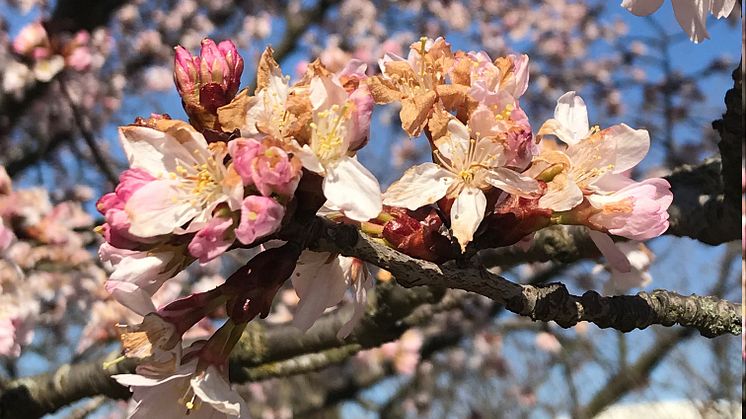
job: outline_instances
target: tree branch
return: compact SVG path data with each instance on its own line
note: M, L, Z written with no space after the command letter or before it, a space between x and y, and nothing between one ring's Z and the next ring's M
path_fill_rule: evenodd
M317 237L310 239L309 244L313 250L335 252L359 258L391 272L399 283L405 287L430 286L461 289L478 293L504 305L510 311L536 320L547 321L553 320L563 327L570 327L581 321L589 321L603 328L612 328L626 332L636 328L643 329L654 324L669 326L676 324L697 329L703 336L712 337L727 333L741 334L740 305L712 297L682 296L671 291L657 290L651 293L641 292L634 296L622 296L604 297L593 291L588 291L581 296L571 295L563 284L557 283L536 286L516 284L489 272L481 266L459 266L459 262L451 261L441 265L415 259L381 244L348 225L333 224L325 220L317 219L319 225Z
M683 340L693 335L692 329L682 329L677 331L667 331L661 334L649 350L642 355L634 364L616 374L608 380L608 385L598 392L578 416L580 418L591 418L619 399L630 390L646 380L655 368L665 357L671 351Z

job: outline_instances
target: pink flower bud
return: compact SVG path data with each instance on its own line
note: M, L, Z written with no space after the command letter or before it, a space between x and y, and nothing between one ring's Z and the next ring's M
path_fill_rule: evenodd
M199 93L200 81L198 69L200 60L199 57L192 56L190 52L181 46L175 47L174 74L174 80L178 91L183 100L189 104L199 103Z
M252 195L245 198L241 207L241 218L239 226L235 231L236 236L239 241L244 244L251 244L257 239L267 236L275 232L280 228L281 222L285 212L285 208L272 198L261 196Z
M233 161L234 168L243 180L244 185L251 185L253 182L252 175L250 170L253 159L258 155L264 152L264 148L261 142L252 138L238 138L228 142L228 149Z
M143 169L136 168L124 171L119 178L120 182L117 186L114 192L106 194L99 199L96 205L97 210L105 217L106 222L101 228L101 232L107 242L118 248L125 249L136 249L139 244L152 242L152 239L144 239L133 235L129 233L130 221L128 216L124 209L125 204L134 193L148 182L155 180L155 178Z
M631 239L641 241L656 237L666 231L669 225L667 211L673 199L669 184L665 179L655 178L637 182L627 180L628 184L617 191L608 195L599 195L595 194L588 196L588 201L598 211L589 217L589 222L593 225L602 227L610 233Z
M193 256L199 259L199 263L205 263L219 256L227 250L234 243L234 236L230 230L233 224L233 220L229 218L214 217L196 234L188 246L189 253Z
M229 100L237 93L243 68L243 58L239 55L234 43L229 40L223 41L216 45L214 41L210 39L203 39L200 55L199 69L200 81L203 85L213 83L220 85L224 93L225 97Z

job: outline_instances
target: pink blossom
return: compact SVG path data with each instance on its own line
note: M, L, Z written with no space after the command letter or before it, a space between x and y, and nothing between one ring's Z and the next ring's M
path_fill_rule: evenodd
M101 227L102 232L105 240L109 243L116 247L126 249L134 249L140 243L153 241L133 235L129 232L130 226L130 221L128 216L124 209L127 202L132 195L139 189L146 184L156 179L145 170L138 168L132 168L124 171L120 176L120 182L117 186L114 192L106 194L100 198L96 205L99 212L105 216L106 223Z
M8 317L0 319L0 356L18 357L21 353L21 346L30 344L33 337L33 328L28 322L21 318L17 317Z
M548 353L553 354L558 354L562 351L562 346L558 339L552 334L547 332L541 332L536 335L535 342L536 346L541 350Z
M229 143L229 149L234 159L234 167L246 185L253 184L262 195L270 197L273 193L285 197L289 197L293 195L300 179L301 173L301 166L299 161L291 157L282 148L275 146L268 146L254 139L239 138Z
M17 54L30 56L34 53L36 49L42 47L46 50L48 47L48 40L46 31L43 25L39 22L34 22L24 26L13 41L13 49Z
M278 230L285 213L285 208L272 198L261 196L252 195L245 198L241 206L241 218L239 226L235 231L236 237L242 244L251 244L257 239L271 234Z
M79 46L74 48L70 54L65 57L66 66L70 67L78 71L83 71L87 69L91 64L92 60L92 56L90 50L87 46Z
M612 182L627 183L624 187L610 194L591 194L587 199L594 208L601 210L588 218L591 223L604 227L609 233L641 241L656 237L666 231L668 227L668 208L672 202L673 196L670 190L670 185L665 179L659 178L648 179L641 182L635 182L628 179L623 181L619 175L618 179L606 181L599 187L608 188Z
M234 236L230 230L234 221L230 218L224 218L215 216L203 228L198 231L188 246L189 253L193 256L199 259L199 263L205 263L219 256L227 250L232 244L234 240Z

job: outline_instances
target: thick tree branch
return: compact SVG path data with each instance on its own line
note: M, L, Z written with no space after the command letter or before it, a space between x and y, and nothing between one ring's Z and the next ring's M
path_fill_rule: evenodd
M622 296L604 297L593 291L588 291L581 296L571 295L563 284L555 283L537 286L516 284L489 272L481 266L459 266L455 260L442 265L415 259L394 250L361 233L352 226L335 224L319 219L318 237L308 242L314 250L340 252L344 255L356 257L390 271L402 286L411 287L423 285L459 289L478 293L504 305L510 311L536 320L555 321L562 327L570 327L581 321L589 321L603 328L612 328L623 331L630 331L637 328L642 329L654 324L670 326L676 324L697 329L703 336L712 337L728 333L741 334L740 305L711 297L683 296L670 291L658 290L651 293L641 292L634 296Z

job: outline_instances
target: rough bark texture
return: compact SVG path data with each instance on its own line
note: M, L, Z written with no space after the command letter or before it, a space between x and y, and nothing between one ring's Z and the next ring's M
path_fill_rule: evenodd
M461 289L481 294L505 305L509 311L537 320L548 321L553 320L563 327L570 327L581 321L589 321L603 328L612 328L622 331L645 328L654 324L670 326L676 324L697 329L703 336L712 337L727 333L736 335L741 333L740 305L710 297L684 296L666 290L657 290L651 293L641 292L634 296L620 296L604 297L593 291L588 291L581 296L571 295L563 284L557 283L536 286L516 284L489 272L481 266L459 266L459 262L453 261L440 265L412 258L379 243L350 226L334 224L321 220L316 221L322 224L318 240L309 242L312 248L325 251L338 251L347 256L354 256L390 271L402 286L411 287L422 285Z

